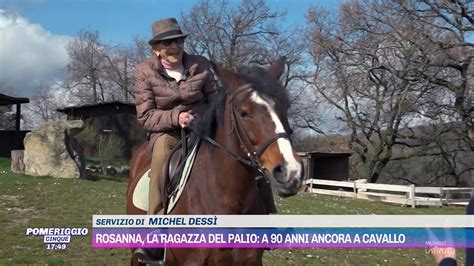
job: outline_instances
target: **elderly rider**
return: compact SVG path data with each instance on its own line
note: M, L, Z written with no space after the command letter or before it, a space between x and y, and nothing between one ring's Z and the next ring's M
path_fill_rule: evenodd
M141 63L136 69L134 76L134 89L138 122L150 133L148 147L152 154L150 177L150 186L148 215L157 214L163 207L161 197L160 186L163 164L166 157L178 142L180 129L186 127L210 100L210 95L216 92L215 83L209 72L210 65L209 61L201 56L184 53L184 42L187 35L182 32L176 19L169 18L154 22L152 27L153 37L148 43L152 46L152 58Z
M212 95L216 92L215 82L210 74L210 62L202 56L187 54L184 50L184 44L187 34L184 34L175 18L167 18L153 23L152 28L153 37L148 42L152 49L152 58L145 61L138 65L134 74L134 89L138 122L149 132L148 148L152 155L149 192L149 202L147 214L151 215L163 213L162 192L163 185L162 168L166 158L179 141L179 133L181 129L186 127L209 103ZM148 250L139 249L139 254L150 254Z

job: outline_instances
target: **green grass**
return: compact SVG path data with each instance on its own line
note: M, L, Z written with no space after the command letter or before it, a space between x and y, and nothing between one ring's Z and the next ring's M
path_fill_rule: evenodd
M125 199L126 181L100 178L95 181L72 179L57 179L46 177L32 177L20 174L14 174L9 171L10 161L0 158L0 265L33 264L51 265L92 264L128 265L130 252L123 249L91 249L91 234L87 237L73 237L66 251L44 249L41 237L26 237L25 232L27 227L86 227L91 229L92 214L125 214ZM422 249L278 249L264 253L264 265L434 265L432 257ZM302 193L294 197L286 199L277 198L276 202L281 214L462 214L464 210L456 207L442 208L419 208L415 209L360 200ZM459 251L461 259L464 253Z
M123 214L125 210L125 202L124 197L127 183L103 179L92 181L73 179L58 179L46 177L33 177L8 172L9 164L0 158L0 241L1 245L0 252L0 265L23 264L30 264L34 263L59 265L82 264L127 264L129 250L100 250L91 248L91 236L85 237L73 237L71 243L66 250L62 251L44 249L41 237L25 237L26 227L84 227L91 228L92 214Z

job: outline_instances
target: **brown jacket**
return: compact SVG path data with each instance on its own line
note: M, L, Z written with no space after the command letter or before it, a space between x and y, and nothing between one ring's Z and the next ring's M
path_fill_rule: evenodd
M211 94L216 93L216 87L211 73L209 73L207 79L198 94L189 95L188 91L195 91L192 84L186 82L191 77L207 70L210 72L210 64L208 60L201 56L185 54L183 56L183 63L185 71L184 79L178 82L174 79L166 75L158 57L154 55L153 58L149 59L138 65L134 73L134 89L138 122L147 130L150 131L148 147L151 152L155 139L164 132L177 133L181 128L178 122L178 116L180 112L192 110L199 112L208 102Z

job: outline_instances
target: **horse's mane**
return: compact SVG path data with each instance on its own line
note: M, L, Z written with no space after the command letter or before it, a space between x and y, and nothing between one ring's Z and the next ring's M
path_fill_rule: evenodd
M278 80L271 76L267 71L260 67L254 66L248 67L240 67L237 71L238 76L247 83L252 84L252 88L264 97L273 100L277 109L286 110L290 107L290 103L287 91L282 86ZM227 95L227 91L219 81L218 83L217 94L206 110L199 115L192 125L201 135L205 135L214 138L216 129L219 124L222 123L224 116L224 111Z

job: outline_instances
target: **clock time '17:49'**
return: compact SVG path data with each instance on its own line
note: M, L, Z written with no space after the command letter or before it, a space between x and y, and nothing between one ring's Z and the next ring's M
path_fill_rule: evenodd
M46 245L46 249L53 250L62 250L66 249L67 245L68 244L61 243L63 244L57 243L49 243L47 244Z

